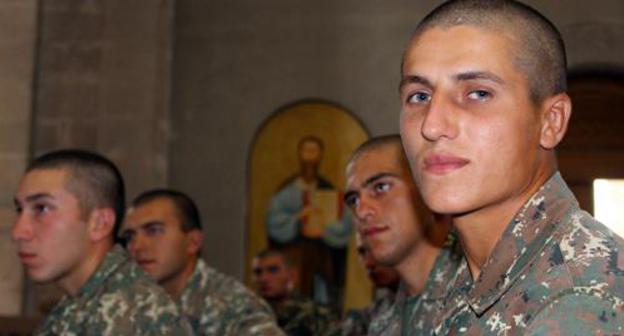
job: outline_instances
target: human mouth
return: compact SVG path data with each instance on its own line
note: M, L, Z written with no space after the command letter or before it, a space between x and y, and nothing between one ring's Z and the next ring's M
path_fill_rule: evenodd
M138 261L137 259L137 264L142 267L145 268L145 267L149 267L155 264L155 260L147 259L139 259Z
M362 232L364 236L368 237L372 237L377 235L387 230L389 228L386 226L371 226L364 228Z
M21 252L19 252L18 255L23 265L32 265L36 259L37 255L33 253Z
M437 175L443 175L461 169L471 162L467 159L451 155L439 154L432 154L424 157L424 168L426 172Z

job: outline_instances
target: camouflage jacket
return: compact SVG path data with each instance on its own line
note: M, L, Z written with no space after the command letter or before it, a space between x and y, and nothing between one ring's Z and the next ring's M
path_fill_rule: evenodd
M319 304L308 298L298 295L292 295L283 302L278 307L274 307L279 326L289 335L295 336L321 335L325 335L333 332L339 328L339 319L337 313L328 307Z
M624 241L579 208L578 203L557 172L523 207L510 222L489 258L482 267L480 275L474 283L466 266L458 278L453 292L448 296L443 316L437 320L436 333L440 335L565 335L624 334L624 320Z
M368 335L393 335L397 336L404 335L429 335L433 333L434 318L442 309L445 297L458 276L462 271L463 256L459 242L454 235L449 235L449 238L439 253L430 272L423 292L416 296L409 296L405 284L401 282L394 304L386 310L378 314L373 320L369 328Z
M375 300L370 306L362 309L348 311L347 314L342 323L340 333L336 333L339 335L348 336L356 336L367 335L370 323L381 312L385 311L391 307L394 303L396 295L394 291L388 289L384 291L384 295Z
M175 304L164 291L155 283L134 263L129 260L125 251L119 246L115 246L106 256L96 271L81 288L75 297L64 296L45 320L35 335L185 335L192 334L187 321L182 318Z
M284 335L275 322L275 318L269 305L239 282L209 267L202 259L198 259L195 269L179 298L178 303L184 313L190 321L197 335Z

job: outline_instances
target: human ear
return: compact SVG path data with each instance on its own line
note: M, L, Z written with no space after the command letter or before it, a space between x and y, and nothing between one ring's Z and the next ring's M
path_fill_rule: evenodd
M115 220L116 216L112 208L100 208L92 210L92 211L89 217L88 227L89 231L89 236L92 241L100 241L109 237L110 237L112 232L114 228Z
M540 144L543 149L553 149L558 145L565 135L571 114L572 108L572 104L569 96L565 93L560 93L545 100L543 106L541 130L540 137Z
M201 249L204 237L202 232L201 231L197 229L193 229L186 233L188 240L187 252L191 255L194 255L198 253Z

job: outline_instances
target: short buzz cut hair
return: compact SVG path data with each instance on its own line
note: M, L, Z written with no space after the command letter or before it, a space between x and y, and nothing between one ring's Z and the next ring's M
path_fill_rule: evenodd
M257 253L254 259L262 260L268 257L276 256L280 256L284 262L284 263L287 268L291 268L294 267L294 262L291 256L284 251L274 248L267 248Z
M181 229L184 233L193 230L202 230L201 217L197 206L191 197L180 191L171 189L159 188L146 191L134 198L131 205L134 209L157 199L166 199L171 201L177 213L177 216L181 224Z
M37 170L60 169L68 173L65 182L65 188L78 199L79 204L82 215L86 217L94 208L112 208L115 213L115 221L112 236L119 228L123 220L125 209L125 188L123 179L120 172L113 162L103 156L93 152L79 149L64 149L50 152L38 157L28 165L25 172L27 173Z
M512 61L516 68L525 75L529 86L530 99L536 105L540 103L547 97L567 91L567 80L566 75L567 65L565 47L560 33L553 23L532 7L515 0L450 0L437 7L420 22L412 36L412 42L429 29L437 27L448 28L461 25L466 25L504 33L513 41L513 57Z
M374 150L387 146L396 146L400 152L398 156L399 163L403 164L408 165L407 159L405 155L403 150L401 138L399 134L389 134L371 138L367 140L363 143L359 145L349 157L348 163L351 163L359 158L363 154L368 152Z

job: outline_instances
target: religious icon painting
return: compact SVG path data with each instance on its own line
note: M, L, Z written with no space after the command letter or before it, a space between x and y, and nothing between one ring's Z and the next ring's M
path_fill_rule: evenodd
M345 296L345 283L362 278L366 282L363 272L351 274L348 260L354 259L349 252L353 237L351 213L343 204L342 199L345 182L345 167L352 151L369 137L367 131L353 115L340 106L323 101L302 101L282 107L261 126L252 145L250 158L249 189L248 266L255 254L268 247L281 250L292 260L298 276L296 290L321 303L342 307Z

